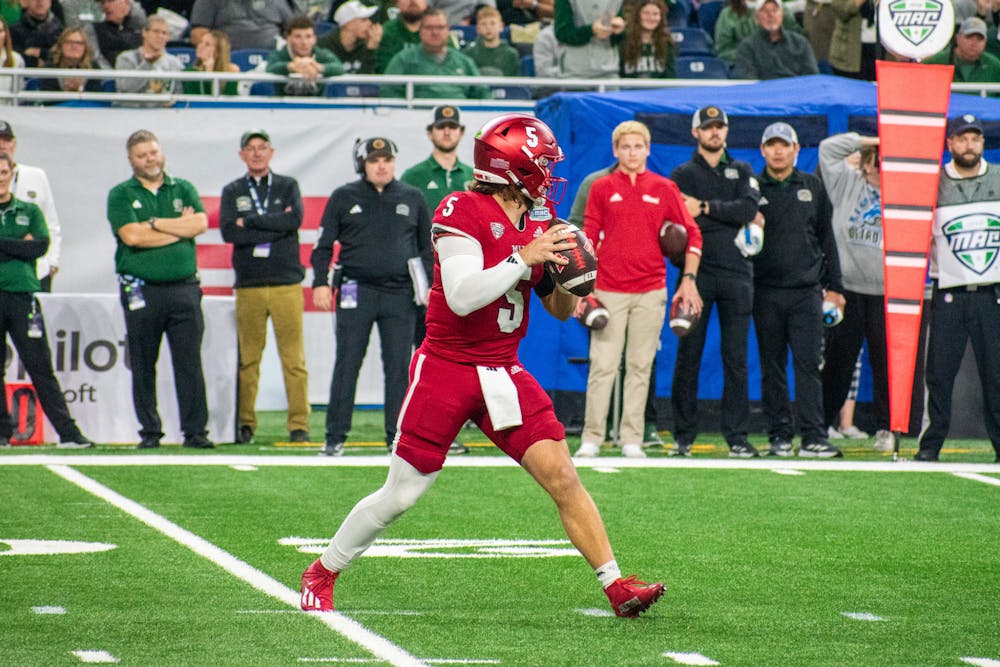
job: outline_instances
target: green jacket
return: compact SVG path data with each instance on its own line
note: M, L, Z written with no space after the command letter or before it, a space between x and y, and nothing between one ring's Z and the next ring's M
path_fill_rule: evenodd
M473 171L471 167L457 160L452 170L446 171L431 155L426 160L410 167L403 174L400 180L419 189L427 203L428 211L432 217L441 200L450 193L466 189L467 183L473 180Z
M953 81L957 83L1000 83L1000 59L993 55L984 51L978 60L972 63L960 60L954 54L954 49L950 47L922 62L930 64L954 64L954 74ZM991 96L998 96L994 92Z
M203 81L184 81L182 85L184 94L191 95L212 95L213 82L209 80ZM220 82L220 91L222 95L229 96L234 96L238 95L238 82L234 81ZM192 66L184 69L188 72L199 71Z
M184 238L168 245L154 248L134 248L126 245L117 234L125 224L148 221L151 217L162 218L179 218L184 207L190 206L197 212L205 212L196 188L189 181L165 175L163 183L155 194L146 188L134 177L113 187L108 196L107 215L117 242L115 257L116 272L155 282L172 282L187 279L197 274L195 240Z
M757 26L754 17L754 12L751 8L745 15L738 15L728 6L721 11L715 26L714 43L717 56L725 61L731 67L735 64L736 52L741 42L756 30ZM792 32L801 32L801 27L790 12L784 10L783 17L783 29Z
M804 36L795 32L782 31L781 38L776 42L771 42L768 34L763 28L759 28L748 37L739 46L733 71L736 78L765 80L814 74L818 74L818 67L810 44Z
M342 63L331 51L316 46L313 51L312 56L316 61L324 66L322 76L327 77L343 74L344 68ZM289 72L288 65L293 59L287 47L270 52L265 70L270 73L288 76ZM323 85L310 86L304 85L301 89L297 90L303 82L294 81L286 84L275 84L275 91L278 96L287 95L323 95Z
M36 259L44 255L48 247L49 235L43 213L37 205L30 202L21 201L13 197L5 206L0 203L0 291L9 292L37 292L41 288L36 273ZM29 233L34 240L24 240Z
M475 63L483 76L519 76L521 72L520 57L517 50L510 45L502 42L497 46L492 48L485 46L479 38L475 43L466 48L463 53Z
M427 55L420 46L405 49L394 56L385 69L384 74L393 75L480 76L480 72L474 62L456 49L448 46L444 61L438 62ZM442 98L453 99L460 98L479 99L490 98L491 92L487 86L479 85L468 86L444 83L439 84L416 86L414 93L417 98ZM386 97L405 97L405 87L401 85L382 85L382 95Z
M831 7L836 18L829 48L829 62L836 69L847 72L860 72L862 45L861 39L862 19L859 8L854 0L832 0Z
M383 73L390 60L397 54L409 46L419 45L419 31L410 32L401 18L398 17L383 23L383 35L377 51L377 67L379 73Z

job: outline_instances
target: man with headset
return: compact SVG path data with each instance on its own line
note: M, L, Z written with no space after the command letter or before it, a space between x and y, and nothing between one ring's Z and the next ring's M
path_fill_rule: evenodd
M412 265L422 262L425 275L430 275L432 260L429 216L420 190L395 179L396 144L382 136L357 141L354 148L355 168L361 178L336 189L329 198L321 220L321 233L310 259L314 271L313 302L319 310L332 310L336 296L336 354L326 421L326 441L322 455L339 456L351 425L358 375L366 352L373 323L378 326L381 344L385 393L384 397L386 444L391 449L396 433L397 418L406 391L416 310ZM335 240L341 243L339 262L334 268L332 284L329 275Z

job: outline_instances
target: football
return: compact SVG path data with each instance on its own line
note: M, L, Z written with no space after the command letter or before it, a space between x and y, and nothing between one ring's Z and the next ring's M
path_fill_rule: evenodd
M590 294L593 290L597 274L597 260L592 243L580 229L561 219L556 219L552 224L567 224L574 237L576 248L556 252L570 261L567 265L560 265L553 262L546 262L546 268L552 276L553 280L565 290L578 296L584 297Z
M674 301L671 307L669 325L674 334L680 337L686 336L693 328L698 321L699 315L685 303L678 301Z
M582 324L589 329L594 330L601 330L607 325L609 318L609 313L600 301L593 295L589 295L580 299L574 312L574 317Z
M674 262L681 261L685 254L688 241L687 232L684 226L666 219L661 226L658 237L660 249L663 256Z

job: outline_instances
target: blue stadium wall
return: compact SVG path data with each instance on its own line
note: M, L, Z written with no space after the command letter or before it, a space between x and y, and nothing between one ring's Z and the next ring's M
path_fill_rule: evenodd
M816 168L819 141L830 135L848 131L876 135L876 89L874 84L821 75L751 84L705 88L684 88L606 93L558 94L539 102L535 113L553 128L567 157L556 172L569 180L569 188L558 209L561 216L568 215L578 184L590 173L613 162L610 138L614 126L625 120L640 120L650 127L653 143L649 167L665 176L692 156L691 115L699 108L712 103L725 109L730 118L729 151L737 159L747 161L758 171L764 167L758 144L764 127L779 120L791 123L797 130L802 147L797 167L808 172ZM576 321L561 323L541 313L537 299L527 338L521 349L521 358L546 389L556 394L585 392L587 375L588 332ZM1000 161L1000 100L953 94L949 114L974 113L986 122L988 161ZM699 399L716 402L722 394L722 369L718 351L718 322L713 313L700 374ZM676 349L676 337L664 326L656 366L656 396L669 397ZM760 400L760 372L752 326L749 344L749 376L751 400ZM866 372L858 400L871 401L870 381ZM672 287L678 273L668 264L668 284Z

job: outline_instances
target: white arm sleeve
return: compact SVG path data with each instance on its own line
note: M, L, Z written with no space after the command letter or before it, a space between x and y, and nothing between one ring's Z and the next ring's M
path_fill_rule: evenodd
M455 236L444 236L435 243L440 263L442 282L445 298L449 308L459 316L464 316L492 302L504 294L520 280L530 277L530 270L517 252L513 253L495 266L484 269L484 258L480 244L471 238Z

